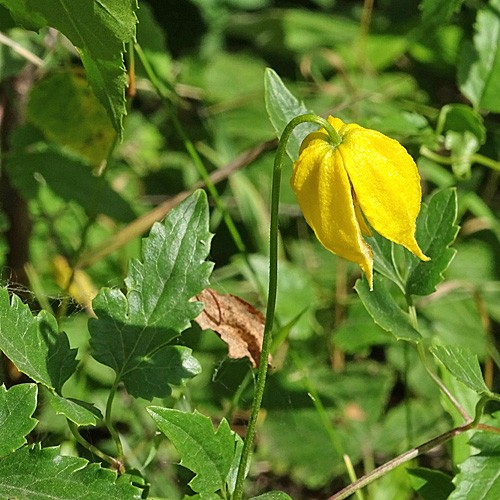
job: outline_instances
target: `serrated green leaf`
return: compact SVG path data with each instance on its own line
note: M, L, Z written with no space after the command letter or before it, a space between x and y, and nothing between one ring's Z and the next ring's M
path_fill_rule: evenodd
M200 372L199 363L191 356L191 350L183 347L165 346L189 326L190 322L201 312L203 304L189 300L207 287L212 264L205 261L210 248L211 235L208 229L208 203L204 191L197 191L172 210L162 224L157 223L153 227L148 238L143 241L142 261L134 260L130 262L128 275L125 281L128 291L127 297L120 290L102 289L92 303L98 318L89 320L90 341L95 359L108 366L112 367L132 395L149 399L155 396L162 397L170 394L170 384L178 385Z
M447 500L495 500L500 498L500 435L487 432L482 432L478 431L472 437L470 441L470 445L480 452L466 459L459 467L460 473L456 475L453 481L455 489ZM486 423L493 426L500 427L500 416L497 412L494 419L490 419Z
M461 63L458 74L460 91L473 103L476 108L480 108L495 112L500 112L500 18L497 13L500 8L500 0L490 0L488 5L478 11L475 27L474 46L465 45Z
M76 2L69 0L24 0L27 10L32 12L39 13L45 18L47 24L61 32L77 47L88 50L93 58L111 60L123 51L123 44L131 40L135 35L135 27L137 20L134 12L137 5L136 0L83 0Z
M0 498L14 498L18 500L82 500L137 500L141 499L141 490L124 481L117 480L116 472L102 468L98 463L90 463L85 459L60 455L59 448L41 448L36 444L34 447L24 447L8 455L0 460Z
M0 457L12 452L26 443L25 436L31 432L36 426L37 420L31 417L36 409L37 403L37 386L34 384L21 384L13 386L7 391L4 385L0 385Z
M69 420L80 426L86 426L90 425L95 426L103 417L99 409L89 403L71 398L65 398L50 391L49 399L51 405L57 414L62 414Z
M449 370L451 374L468 387L480 394L489 393L489 389L484 382L477 356L471 353L469 349L458 345L437 345L430 348L435 357Z
M231 466L235 452L235 439L226 420L222 420L215 433L211 420L198 412L188 413L173 409L153 406L146 408L160 430L171 440L181 457L181 465L192 471L197 475L188 484L194 491L203 495L213 493L223 488Z
M91 166L75 156L70 154L55 146L41 146L35 151L14 153L8 159L6 166L13 184L24 198L28 200L35 198L41 185L45 184L58 196L67 202L72 201L79 204L89 215L97 213L106 215L116 221L127 223L137 218L130 206L104 179L96 177L92 172Z
M60 392L65 381L74 373L77 363L75 359L77 350L70 348L68 338L64 332L59 333L57 323L54 317L45 311L41 311L35 318L28 307L14 294L10 302L8 289L1 288L0 293L0 350L14 363L18 370L24 373L34 380Z
M420 467L413 469L407 469L412 487L419 495L422 500L446 500L454 488L451 477L439 471Z
M249 500L291 500L290 496L284 492L280 491L271 491L273 492L268 492L263 494L256 497L253 497Z
M436 193L430 198L428 206L423 205L417 221L416 238L423 253L432 259L428 262L424 262L408 252L406 253L407 263L406 294L427 295L435 291L435 287L444 279L442 273L446 270L455 254L455 250L449 247L454 241L460 228L456 225L457 211L457 197L455 188L449 188Z
M278 137L279 138L289 121L297 116L311 112L305 107L304 103L295 98L283 83L281 79L274 70L267 68L265 74L265 100L267 113ZM311 123L304 123L294 129L289 139L286 147L288 155L294 162L298 157L300 146L307 134L318 129L318 125Z
M420 334L411 324L409 315L402 310L396 302L386 287L383 281L378 275L374 275L374 282L373 289L371 292L366 278L360 279L356 282L355 288L362 302L370 315L377 324L394 335L396 339L417 342L422 338Z
M212 236L208 229L209 217L207 197L204 191L198 190L187 198L167 216L163 223L154 225L148 238L143 241L142 255L143 261L133 259L125 282L129 291L128 296L130 321L137 325L153 325L157 327L163 327L179 332L189 327L191 321L204 309L200 302L193 302L189 300L209 285L208 279L214 264L204 261L208 255Z

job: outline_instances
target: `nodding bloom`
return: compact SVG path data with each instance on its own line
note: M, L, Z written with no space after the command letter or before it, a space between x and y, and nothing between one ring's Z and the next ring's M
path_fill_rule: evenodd
M323 128L308 135L302 143L298 160L294 163L291 184L306 221L314 231L319 241L331 252L360 265L368 280L371 290L373 286L373 251L363 238L372 234L365 220L382 236L405 247L424 262L430 259L422 253L415 239L415 222L420 210L421 200L420 177L415 163L404 147L396 141L376 131L364 128L355 124L345 124L340 119L329 116L328 120L340 137L341 143L337 146L333 145L329 135Z

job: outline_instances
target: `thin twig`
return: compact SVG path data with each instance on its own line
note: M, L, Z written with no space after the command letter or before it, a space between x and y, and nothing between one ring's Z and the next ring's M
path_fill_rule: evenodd
M75 267L79 269L86 268L120 248L133 239L141 235L151 227L153 223L161 220L177 205L194 191L205 186L205 181L200 181L194 185L192 189L184 191L160 204L149 212L140 217L122 229L82 255L78 261ZM249 164L265 152L274 148L277 143L277 139L268 141L254 148L243 153L224 167L213 172L209 176L212 183L216 184L229 176L235 171Z
M39 67L44 64L43 60L24 47L19 44L11 39L1 32L0 33L0 43L10 47L14 51L23 57L30 62Z
M430 450L454 437L467 431L474 427L474 422L469 422L446 432L421 445L414 448L385 463L376 469L367 474L334 495L328 498L328 500L342 500L353 494L358 490L369 484L402 464L409 461L418 456Z

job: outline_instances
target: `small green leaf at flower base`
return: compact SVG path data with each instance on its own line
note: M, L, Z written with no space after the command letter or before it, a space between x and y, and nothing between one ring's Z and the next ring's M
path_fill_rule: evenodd
M457 214L457 197L455 188L449 188L436 193L430 198L428 206L424 205L417 220L416 237L424 253L431 258L430 262L424 262L407 252L406 256L407 264L407 275L405 288L407 295L427 295L435 291L436 287L444 278L442 273L447 269L456 252L450 245L455 241L459 228L456 224Z
M396 268L393 257L394 248L394 243L375 232L372 232L372 237L364 237L372 249L374 260L374 269L381 274L395 283L400 288L404 291L404 284L401 279L401 277Z
M294 118L300 115L310 113L303 103L294 97L286 87L276 72L268 67L265 74L265 98L267 113L278 138L280 137L287 124ZM305 123L294 129L288 141L286 148L287 152L293 161L298 157L300 145L305 137L318 128L314 123Z
M448 369L452 375L465 385L479 394L484 394L490 392L483 379L477 356L472 353L469 349L458 345L437 345L430 348L435 357Z
M359 279L356 283L355 288L360 298L368 312L375 322L384 329L390 332L398 340L404 340L417 343L421 338L421 334L412 326L409 315L403 311L396 302L384 284L383 279L375 274L373 290L370 289L367 279Z

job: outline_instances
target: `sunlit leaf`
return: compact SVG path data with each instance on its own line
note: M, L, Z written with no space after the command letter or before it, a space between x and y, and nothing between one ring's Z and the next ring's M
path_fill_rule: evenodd
M208 204L204 191L196 191L170 212L162 224L156 223L151 230L149 237L143 241L142 260L131 260L125 283L128 291L126 296L119 290L103 288L93 302L93 308L98 318L89 320L90 341L95 359L108 366L112 367L132 395L149 399L155 396L162 397L170 394L170 384L179 385L200 372L200 366L187 347L167 345L184 330L190 326L190 322L201 312L203 304L189 300L206 288L212 267L211 263L205 261L209 251L211 235L208 229Z
M203 494L209 494L220 490L224 485L232 463L235 450L235 439L226 420L222 420L215 433L211 420L198 412L192 413L181 412L177 410L153 406L148 408L148 411L158 427L172 442L182 458L181 465L193 471L196 475L189 484L194 491Z
M0 292L0 348L19 370L34 380L58 391L60 391L64 382L74 373L77 363L75 359L76 350L70 348L68 339L65 333L59 333L56 319L45 311L41 311L37 316L33 316L27 305L23 304L18 296L14 295L10 301L8 289L2 288Z
M8 455L0 460L0 497L21 500L80 500L84 498L88 500L138 500L142 497L140 490L125 481L117 480L116 472L102 468L98 463L89 463L86 459L60 455L59 448L41 448L37 444L33 447L24 447Z
M460 381L470 388L480 394L489 392L488 388L484 382L477 356L471 353L468 349L461 346L445 345L436 345L430 349L437 359Z

